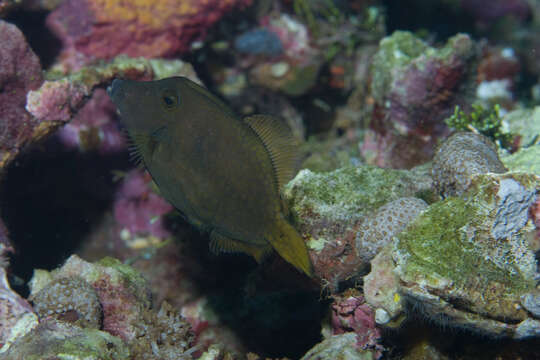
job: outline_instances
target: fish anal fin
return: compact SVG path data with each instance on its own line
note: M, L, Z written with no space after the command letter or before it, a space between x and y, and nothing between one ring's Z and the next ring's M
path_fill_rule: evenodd
M245 253L252 256L259 263L263 261L266 257L266 256L270 254L272 250L272 246L258 246L252 245L236 240L229 238L214 230L210 233L210 249L213 253L218 254L221 252L229 253L240 252Z
M271 159L276 177L279 190L293 178L296 172L296 167L298 163L298 143L289 127L282 119L268 115L255 115L244 118L245 123L254 131L263 143Z

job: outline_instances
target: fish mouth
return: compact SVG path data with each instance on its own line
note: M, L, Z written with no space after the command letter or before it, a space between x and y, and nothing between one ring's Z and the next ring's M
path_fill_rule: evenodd
M109 87L107 87L107 92L109 96L114 101L116 96L118 96L119 90L124 82L126 81L118 79L114 79Z

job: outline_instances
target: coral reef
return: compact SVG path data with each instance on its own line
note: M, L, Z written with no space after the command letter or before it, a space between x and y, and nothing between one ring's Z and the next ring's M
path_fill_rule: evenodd
M374 254L374 250L380 247L379 239L371 237L363 243L357 240L364 217L389 202L404 197L427 195L431 188L431 179L422 169L412 172L401 170L387 170L368 166L343 168L327 173L314 173L308 170L303 170L285 187L284 198L288 203L297 228L306 238L316 277L331 290L336 289L339 282L349 278L366 267ZM377 225L375 232L381 228ZM360 244L362 248L356 249Z
M122 53L132 57L143 56L148 58L170 56L189 50L192 42L202 37L211 26L235 6L250 4L251 0L207 1L203 2L190 0L175 1L162 0L155 2L142 1L130 5L118 0L111 1L91 0L66 0L54 11L49 16L47 20L49 26L64 42L63 61L80 65L82 58L99 58L110 59Z
M106 337L113 336L127 344L129 353L137 359L151 359L157 357L168 360L184 358L191 358L189 350L192 339L190 327L180 316L178 312L163 302L159 311L152 309L151 296L147 283L138 272L114 259L106 258L94 264L84 261L73 254L61 268L52 271L36 270L31 283L31 294L36 310L42 319L45 314L45 320L40 322L54 321L49 315L59 313L57 325L59 334L49 334L41 341L48 341L56 336L61 336L63 331L70 333L68 340L72 335L76 340L79 336L80 326L85 326L85 331L93 327L103 330L91 336ZM32 345L22 343L20 349L15 341L15 351L27 351ZM77 329L60 325L67 322L73 323ZM67 342L57 344L62 347L71 345Z
M16 329L16 324L24 318L35 319L32 308L28 302L22 298L10 288L4 268L0 266L0 346L4 346L5 344L9 344L13 341L14 333ZM0 352L4 350L1 347Z
M88 328L84 328L71 324L53 319L49 319L42 322L37 326L25 335L18 338L4 353L0 353L0 359L5 360L35 360L61 358L62 357L77 360L128 360L130 355L128 347L124 344L120 338L111 335L106 332L95 329Z
M332 317L331 322L334 334L341 334L353 331L357 336L357 346L363 349L368 349L373 350L377 358L382 357L383 346L379 344L381 337L381 330L376 326L375 317L375 313L370 306L366 304L363 297L358 294L346 294L339 296L334 296L334 301L332 305Z
M504 173L506 169L500 160L497 153L497 147L489 139L482 135L474 133L460 132L454 134L447 139L437 148L433 161L432 173L434 184L438 192L445 197L463 194L469 186L472 178L476 175L490 172L497 173Z
M493 336L519 338L537 336L540 332L540 322L525 311L522 301L534 297L537 272L534 254L528 246L524 235L528 230L528 211L534 200L538 181L534 175L508 173L479 175L474 178L471 187L461 198L451 197L433 204L402 232L391 247L391 258L384 261L379 260L379 264L395 263L394 272L399 279L399 292L395 294L395 287L391 288L393 293L378 297L387 299L392 298L403 305L400 297L404 296L414 309L430 319L446 326L462 327ZM395 309L389 309L388 313L396 313ZM380 269L373 267L374 272Z
M26 98L26 93L39 87L43 81L40 62L38 58L30 48L21 32L16 26L0 20L0 86L2 90L0 94L0 140L0 172L9 164L26 144L37 138L41 138L43 133L46 133L52 125L48 122L35 119L25 110Z
M361 350L358 348L356 334L352 333L344 333L346 334L334 335L324 340L306 353L300 360L316 360L339 359L362 360L369 360L376 359L376 352L372 350Z
M60 320L74 323L82 327L86 327L99 329L101 327L102 313L101 306L96 293L92 287L85 280L75 277L59 278L53 281L30 298L33 304L33 308L41 320L45 318L52 317L56 318Z
M115 121L116 117L113 105L102 88L117 77L141 80L147 80L180 75L186 76L198 81L191 66L178 60L157 60L135 59L120 56L107 63L100 63L83 68L66 76L61 73L66 70L61 67L49 73L45 82L38 88L28 92L26 108L38 123L50 124L46 127L39 127L43 133L45 128L48 134L64 125L58 133L60 140L69 148L78 148L82 150L96 150L101 153L117 152L126 148L125 141Z
M403 197L389 202L379 208L371 215L364 220L358 230L355 249L358 257L367 263L373 259L380 249L390 242L392 237L399 233L427 207L426 202L421 199L412 197Z
M469 36L462 34L452 37L443 48L435 49L408 32L398 31L381 41L372 63L371 84L369 92L374 101L370 124L370 130L366 135L366 142L363 146L363 153L379 166L401 168L422 164L431 157L437 139L446 134L446 127L443 120L450 115L456 104L463 105L468 104L466 97L467 90L474 87L472 63L477 57L476 45ZM370 142L375 142L374 146L369 146Z

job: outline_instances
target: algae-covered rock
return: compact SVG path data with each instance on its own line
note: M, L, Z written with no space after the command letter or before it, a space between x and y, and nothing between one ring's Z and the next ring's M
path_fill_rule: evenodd
M478 53L476 44L468 35L458 34L450 38L444 46L439 48L432 47L411 33L402 31L397 31L381 40L372 62L369 96L372 101L370 115L370 129L366 132L362 152L371 163L386 167L405 168L421 164L429 160L439 137L446 136L447 130L444 120L453 112L455 105L467 106L472 97L467 95L475 86L474 68Z
M540 106L537 106L532 109L518 109L510 112L504 116L502 120L506 130L510 133L518 135L521 137L520 141L520 145L525 147L540 143Z
M533 173L540 176L540 143L529 147L520 149L519 151L513 154L507 155L502 157L501 160L507 168L508 168L512 171L520 171L529 173Z
M51 319L42 322L27 334L17 339L5 353L0 354L0 360L34 360L57 359L84 360L121 360L130 358L130 354L128 349L121 339L106 332L88 328L84 329L78 326Z
M457 132L446 139L440 144L435 152L432 169L432 174L435 186L438 192L444 196L451 196L460 195L467 190L473 176L490 172L497 173L501 173L507 171L498 156L497 147L490 139L483 135L470 132Z
M384 245L378 238L371 238L356 242L357 236L360 230L361 225L365 218L387 203L403 197L428 196L431 190L431 178L424 169L411 171L384 169L368 166L348 167L325 173L315 173L304 169L284 188L284 197L288 204L297 229L305 236L316 275L324 285L328 285L332 290L341 281L355 276L366 267L379 248ZM384 231L375 220L369 223L376 228L369 230L375 233L379 230ZM398 210L397 206L386 210L391 212ZM357 243L361 245L357 250Z
M45 333L43 342L53 341L58 350L70 346L70 337L66 337L66 343L62 345L60 339L65 329L76 336L83 330L73 330L73 327L95 327L105 332L107 336L116 336L125 343L133 359L148 360L156 358L167 360L190 359L193 350L189 350L193 339L190 326L177 310L163 301L159 311L152 307L150 290L146 281L139 272L127 265L113 258L105 258L95 263L89 263L73 254L61 268L52 271L36 270L30 283L31 297L41 322L54 320L55 327ZM89 336L102 336L100 332L93 332ZM105 359L109 358L96 355L95 359ZM87 356L80 359L94 359ZM90 299L94 294L98 298Z
M375 350L363 350L358 347L357 340L357 335L354 333L344 333L346 334L334 335L322 341L306 353L300 360L372 360L377 358Z
M528 213L540 184L536 176L521 173L479 175L473 179L470 189L461 197L451 197L432 205L395 238L392 255L396 267L394 272L400 279L400 293L419 311L432 320L448 325L468 328L487 335L518 338L540 335L540 320L533 317L523 306L522 299L529 299L526 295L534 292L538 275L536 260L525 235L533 229L528 219Z

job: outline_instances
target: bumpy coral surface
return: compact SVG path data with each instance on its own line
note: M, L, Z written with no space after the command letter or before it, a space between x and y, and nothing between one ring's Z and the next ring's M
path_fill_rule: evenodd
M51 317L64 321L71 322L83 327L100 328L102 319L102 312L100 303L96 293L90 284L78 277L66 277L53 280L31 298L34 308L40 319Z
M400 232L427 207L426 202L418 198L410 197L405 197L390 202L377 209L376 212L363 221L358 231L356 238L356 251L358 256L363 259L366 263L373 259L380 249L386 245L391 241L392 237Z
M35 309L44 322L55 320L72 323L79 326L100 328L104 332L92 333L98 336L115 336L118 341L123 340L128 347L130 355L137 359L153 359L157 358L168 360L191 358L190 348L193 337L189 324L169 304L163 303L159 311L152 308L150 292L147 283L138 272L114 259L106 258L96 263L89 263L73 255L62 267L51 272L37 269L30 285ZM50 337L60 336L61 334L53 333ZM69 338L63 346L69 346ZM29 345L21 345L25 350Z
M314 173L308 170L302 170L286 187L284 193L297 227L307 240L308 247L317 278L332 289L342 280L349 278L366 267L374 253L374 249L380 248L377 244L380 239L373 237L369 238L370 246L359 244L366 247L366 255L363 249L356 249L358 232L362 221L372 212L389 202L402 197L409 197L429 192L431 187L431 178L423 171L412 172L399 170L387 170L368 166L343 168L327 173ZM378 223L374 229L369 229L374 233L381 229Z
M377 358L375 352L371 350L359 350L357 343L356 334L352 333L344 333L346 334L334 335L322 341L306 353L300 360L322 360L337 359L360 360L372 360Z
M208 29L212 25L235 6L250 4L250 0L205 1L188 0L174 1L169 0L126 2L119 0L108 1L102 0L67 0L48 17L48 25L63 41L66 48L65 54L81 53L86 56L109 59L120 54L124 54L135 57L142 56L149 58L154 57L170 56L189 49L191 42L203 36Z
M43 81L40 62L37 57L27 43L25 38L21 32L16 26L0 19L0 89L0 126L0 170L6 166L16 155L26 143L30 142L33 137L37 137L49 124L41 122L35 119L25 110L26 98L26 92L38 88Z
M396 265L395 273L400 279L400 293L415 304L417 309L429 318L452 326L465 327L488 335L521 338L540 335L540 319L524 309L532 306L522 303L536 297L537 264L524 233L529 232L528 217L529 208L533 203L539 183L534 175L506 173L475 176L469 191L461 198L451 197L432 205L401 233L397 237L392 255Z
M461 34L450 38L444 48L434 49L410 33L398 31L380 41L379 51L374 56L372 64L372 80L370 92L374 102L370 125L371 131L367 133L363 151L378 165L398 168L409 167L420 164L428 160L432 154L437 139L446 133L446 127L443 121L453 111L455 104L467 104L466 95L467 88L475 86L470 67L477 54L475 45L469 36ZM375 145L371 148L373 140Z
M490 172L499 173L506 171L506 169L498 157L496 145L492 143L489 139L482 135L469 132L459 132L454 134L444 141L437 149L433 161L432 174L435 186L440 194L446 197L456 195L460 195L467 190L473 176Z
M111 258L106 258L95 264L89 263L73 255L66 262L62 267L50 273L43 271L36 271L31 283L32 296L36 296L39 292L54 286L58 287L55 280L63 278L74 278L82 279L91 285L97 295L103 311L103 330L128 341L135 339L140 333L139 325L143 311L149 309L151 304L150 292L145 281L140 274L128 266L122 264L118 261Z
M113 336L106 332L95 329L87 328L82 328L76 325L52 319L48 319L43 321L35 328L25 335L18 338L12 346L5 352L0 354L0 360L32 360L55 359L88 360L124 360L131 359L129 349L120 338Z

